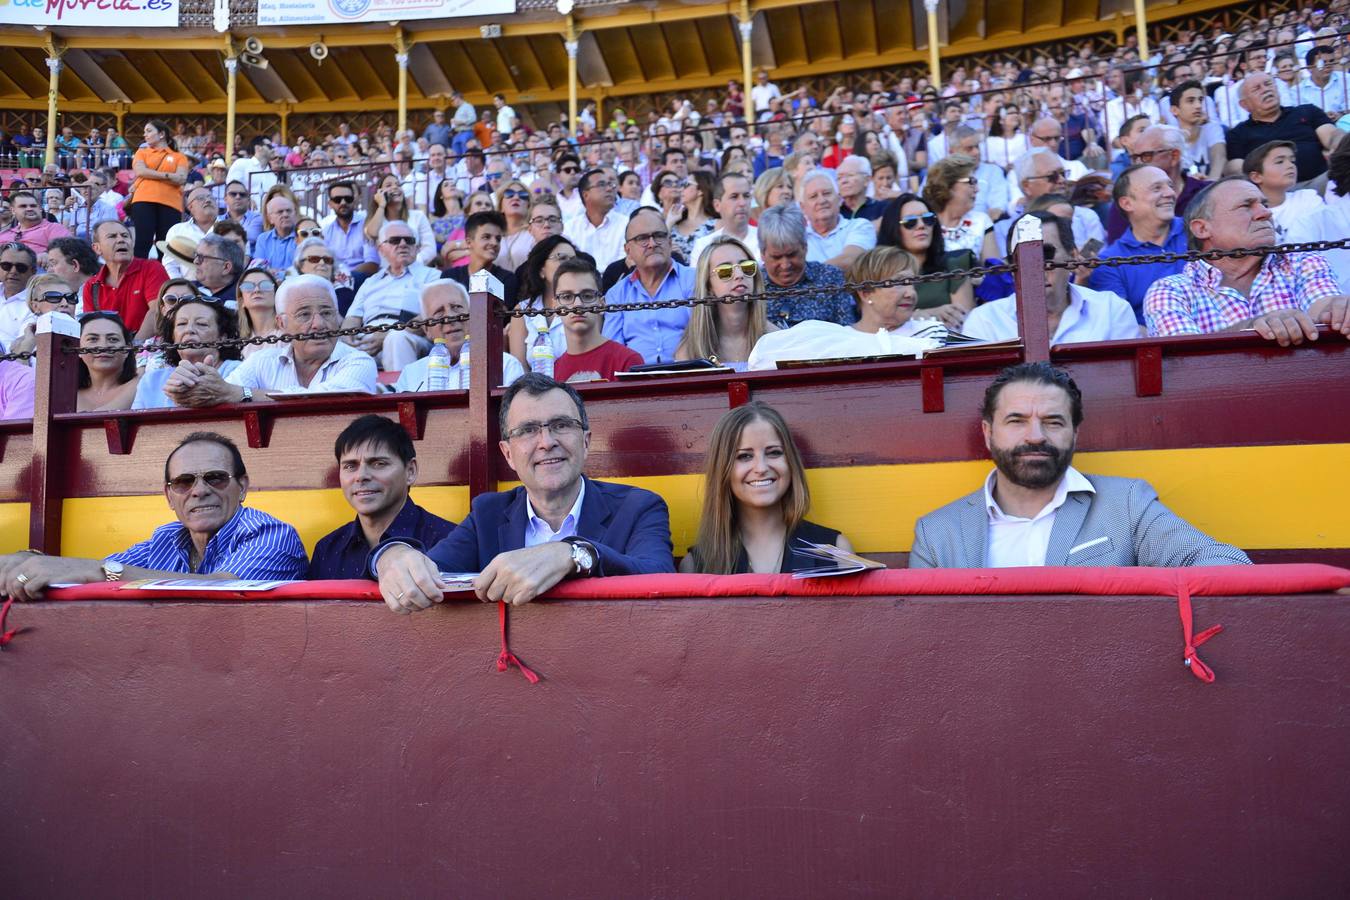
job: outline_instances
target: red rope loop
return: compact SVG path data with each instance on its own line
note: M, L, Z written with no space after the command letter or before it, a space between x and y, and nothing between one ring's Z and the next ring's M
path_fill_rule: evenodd
M533 671L522 662L510 651L508 641L508 621L507 604L499 600L498 604L501 639L501 652L497 660L497 668L499 672L505 672L513 665L520 670L521 674L532 684L537 684L541 677Z
M1185 572L1178 572L1178 609L1183 632L1184 646L1183 664L1188 667L1193 675L1204 683L1214 683L1216 676L1212 669L1199 658L1197 648L1222 631L1223 625L1215 625L1197 635L1193 635L1193 614L1190 593L1190 586Z
M4 625L10 610L14 603L14 598L7 598L0 610L0 648L2 648L10 643L15 636L25 630L23 627L8 630L4 630Z

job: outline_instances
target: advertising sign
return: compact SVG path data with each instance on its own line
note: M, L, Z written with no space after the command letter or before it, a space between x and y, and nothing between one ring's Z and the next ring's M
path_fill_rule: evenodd
M60 26L142 28L148 27L177 28L179 23L179 0L0 0L0 22L6 24Z
M259 26L345 23L507 15L515 12L515 0L258 0L258 22Z

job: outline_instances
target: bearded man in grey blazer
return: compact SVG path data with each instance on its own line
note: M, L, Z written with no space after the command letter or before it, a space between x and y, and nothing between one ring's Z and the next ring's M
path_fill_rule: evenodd
M912 568L967 568L1029 566L1135 566L1164 567L1250 565L1250 559L1239 549L1212 539L1167 509L1151 486L1142 480L1081 474L1071 466L1078 429L1083 419L1081 392L1066 371L1046 363L1025 363L1003 370L985 391L981 428L995 467L982 488L919 519L908 564Z

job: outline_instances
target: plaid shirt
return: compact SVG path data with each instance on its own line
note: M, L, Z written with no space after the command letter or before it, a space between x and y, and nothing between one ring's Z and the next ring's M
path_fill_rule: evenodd
M1246 296L1232 288L1221 286L1222 272L1206 261L1193 259L1177 274L1161 279L1150 288L1144 300L1145 319L1150 336L1188 335L1218 332L1247 320L1281 309L1307 310L1315 301L1341 293L1330 267L1321 255L1314 253L1267 255Z

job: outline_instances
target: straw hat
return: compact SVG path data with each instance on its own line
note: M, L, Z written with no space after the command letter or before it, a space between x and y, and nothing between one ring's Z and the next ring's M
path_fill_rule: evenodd
M185 234L177 234L155 244L162 260L173 258L183 265L190 278L195 278L194 260L198 241Z

